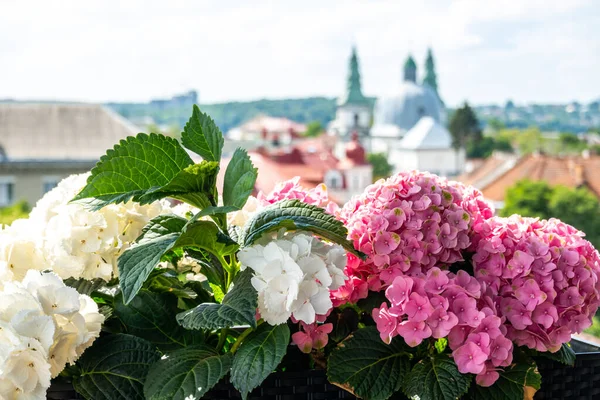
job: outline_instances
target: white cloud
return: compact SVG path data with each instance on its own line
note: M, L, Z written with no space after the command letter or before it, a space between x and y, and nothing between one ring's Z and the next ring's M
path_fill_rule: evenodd
M144 100L192 88L198 89L203 102L269 97L290 97L312 95L335 96L343 89L350 46L358 44L365 93L377 95L392 91L400 81L402 63L410 51L421 65L427 46L432 44L438 63L439 81L444 98L452 105L466 98L474 102L503 101L508 97L523 101L589 100L600 95L600 78L592 66L599 65L598 37L600 22L593 12L599 7L590 0L497 0L473 0L412 2L385 0L367 2L355 0L289 2L258 0L252 2L232 1L106 1L99 2L63 1L12 1L0 3L0 76L8 77L0 87L0 97L74 99L92 101L123 100Z

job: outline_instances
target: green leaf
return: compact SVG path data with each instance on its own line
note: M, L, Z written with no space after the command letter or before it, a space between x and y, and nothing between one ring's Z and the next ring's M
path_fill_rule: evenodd
M97 200L91 206L95 209L102 208L105 204L125 202L131 199L138 201L148 191L168 184L180 171L193 163L187 152L183 149L175 139L155 134L148 135L141 133L136 136L122 140L105 154L92 170L85 187L73 200L79 200L93 197Z
M223 203L227 206L234 206L240 209L244 206L248 198L251 194L254 188L258 174L258 170L253 165L246 151L238 147L235 151L227 167L224 179L223 192Z
M342 310L338 308L333 308L326 321L333 324L332 332L329 335L330 339L335 342L339 342L347 338L350 334L358 329L360 317L357 311L351 307L347 307Z
M219 170L219 166L218 162L208 161L203 161L200 163L188 166L182 170L167 184L147 193L139 198L143 202L151 202L155 200L167 197L172 197L186 202L201 209L207 207L216 206L217 202L216 180Z
M435 342L434 346L438 353L443 353L447 347L448 343L448 340L445 338L440 338Z
M145 238L139 243L126 250L118 259L118 266L120 277L120 284L123 295L123 299L126 305L134 298L152 271L159 263L163 254L170 249L171 249L179 237L179 233L170 233L163 236L154 236L151 238Z
M223 267L220 260L216 255L204 250L187 248L186 250L186 254L200 264L201 268L201 273L205 275L210 283L217 285L224 289L225 285L226 277L226 272Z
M233 286L225 296L221 304L213 303L204 303L190 310L181 313L177 315L177 320L181 325L187 329L218 329L231 327L239 325L249 325L256 328L256 322L255 318L257 305L257 293L251 283L252 272L249 269L238 274L234 280Z
M186 225L184 231L176 242L174 247L195 248L210 252L220 257L227 255L233 254L238 250L239 245L226 235L222 233L218 227L212 221L196 221L190 224Z
M182 349L169 354L166 358L159 361L152 366L149 372L144 389L146 399L153 400L174 400L199 399L226 375L230 368L232 358L231 354L221 355L208 346L196 346Z
M119 296L115 302L114 309L115 314L125 326L128 333L147 340L154 344L163 352L185 347L191 344L203 343L204 337L201 331L189 331L177 324L175 319L176 305L176 298L165 294L153 293L143 288L129 304L125 305Z
M66 285L73 288L77 290L78 293L83 294L90 296L94 292L103 287L107 285L107 282L101 279L86 280L82 278L80 279L69 278L64 281Z
M532 351L528 349L532 356L543 357L554 360L569 366L574 366L576 358L576 354L569 343L564 343L558 351L554 353L546 352L542 352Z
M134 336L123 334L113 334L97 339L78 361L80 373L74 377L73 382L75 390L89 400L144 399L143 388L150 366L160 359L160 354L152 344L143 339Z
M404 376L410 369L410 360L411 355L407 352L408 348L402 340L396 338L388 345L381 341L376 327L368 327L358 330L346 340L341 343L331 354L328 361L327 372L329 381L347 389L359 397L369 399L387 399L401 388Z
M173 233L180 233L183 229L187 221L186 219L173 214L163 214L165 215L160 215L150 220L142 230L139 237L135 240L138 244L142 244L156 240L166 235Z
M201 156L204 160L220 162L222 148L224 143L223 135L210 116L201 112L197 105L194 104L192 116L187 123L181 136L182 143L185 147Z
M350 252L364 259L366 255L356 250L351 242L347 239L347 231L343 223L331 215L326 213L322 208L304 203L299 200L283 200L265 208L256 214L247 224L242 236L242 242L244 246L250 246L263 235L267 233L276 231L283 227L289 230L303 230L311 232L327 240L341 245Z
M404 384L404 391L408 397L418 396L421 400L454 400L460 398L468 391L472 375L466 374L461 374L453 360L449 356L442 354L426 357L418 362L406 376Z
M241 345L235 355L231 370L231 382L234 386L241 394L243 399L246 399L248 393L261 384L275 369L279 365L287 350L290 338L290 332L288 326L285 324L274 326L263 323L257 330L249 335Z
M225 214L239 210L239 208L234 206L211 206L203 209L194 216L194 220L198 220L200 217L209 216L220 214Z
M146 282L145 286L150 291L154 293L167 293L179 298L194 300L199 304L202 302L209 301L212 297L207 290L210 286L204 288L200 282L181 280L177 273L177 272L171 269L155 269L150 277ZM201 284L199 286L194 284Z
M502 371L499 371L500 378L490 387L482 387L478 385L473 385L469 394L470 400L524 400L527 387L535 390L539 390L541 385L541 376L537 370L537 366L533 361L527 362L523 360Z

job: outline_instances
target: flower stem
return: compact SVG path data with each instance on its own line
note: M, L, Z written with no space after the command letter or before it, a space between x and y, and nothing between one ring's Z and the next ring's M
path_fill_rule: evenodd
M221 351L226 341L226 339L228 335L228 328L222 328L220 332L220 336L219 341L217 345L217 351Z
M242 333L237 339L236 341L231 348L230 351L233 355L237 351L238 347L242 344L243 340L251 333L255 330L251 326L244 331ZM264 322L262 319L257 322L257 327Z

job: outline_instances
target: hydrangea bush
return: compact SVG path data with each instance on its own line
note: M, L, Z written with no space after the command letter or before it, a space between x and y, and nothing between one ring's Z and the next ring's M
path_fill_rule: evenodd
M325 185L304 189L298 178L278 183L272 192L252 195L258 174L245 150L237 149L222 172L223 135L211 119L196 107L179 140L155 134L138 134L110 148L90 173L69 177L41 199L28 217L0 230L0 399L43 399L51 382L69 382L84 399L201 399L220 381L231 383L245 398L273 372L324 369L330 382L367 400L404 396L426 400L467 398L520 399L541 385L535 362L541 356L572 364L574 355L568 344L571 334L585 329L600 303L600 256L579 231L557 220L543 221L518 217L499 218L477 190L424 172L403 173L375 183L341 208L329 201Z

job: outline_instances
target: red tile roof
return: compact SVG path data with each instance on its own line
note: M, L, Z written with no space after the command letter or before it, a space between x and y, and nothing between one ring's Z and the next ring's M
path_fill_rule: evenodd
M600 156L582 157L558 157L541 154L532 154L523 157L504 171L500 169L506 165L506 161L493 156L487 159L484 164L471 173L460 176L457 180L473 185L482 191L485 197L494 201L503 201L508 188L512 186L518 181L525 179L536 181L544 181L551 185L562 185L573 188L581 186L586 186L600 198ZM494 177L494 173L499 175ZM486 179L490 177L495 179Z

